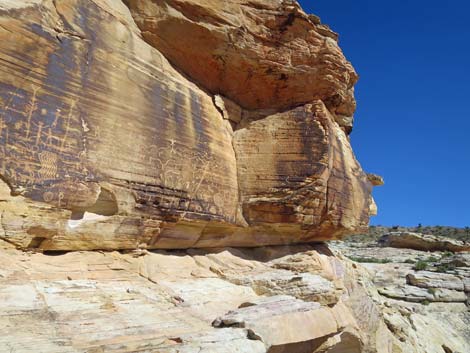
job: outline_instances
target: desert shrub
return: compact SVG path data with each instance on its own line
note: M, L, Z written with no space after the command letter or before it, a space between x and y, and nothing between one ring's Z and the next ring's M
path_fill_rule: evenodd
M427 269L428 265L428 263L426 261L420 260L419 261L415 263L414 267L413 267L415 271L422 271Z
M455 268L456 266L452 264L440 264L436 269L437 272L444 273L455 270Z
M454 255L453 253L449 251L445 251L445 252L441 254L441 258L443 258L450 257Z

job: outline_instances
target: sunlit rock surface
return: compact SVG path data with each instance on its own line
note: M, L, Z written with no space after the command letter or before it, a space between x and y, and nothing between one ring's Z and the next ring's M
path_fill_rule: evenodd
M470 251L470 243L449 238L441 236L437 236L429 234L425 234L408 232L393 232L383 235L379 240L379 244L385 247L402 248L419 250L424 251L450 251L455 252Z
M351 280L360 282L367 290L368 295L378 306L383 315L387 327L399 341L398 345L403 352L417 353L426 352L438 353L445 352L466 352L470 350L470 332L468 328L470 321L469 301L470 295L470 265L468 252L453 253L448 251L440 251L414 250L384 246L381 237L378 241L358 242L353 237L346 242L338 242L333 247L336 251L340 251L348 257L356 262L357 273L362 274L358 277L351 276Z
M172 1L68 0L4 1L0 2L0 136L1 220L0 237L18 247L63 250L82 249L186 248L224 246L255 246L298 243L336 238L362 231L376 210L370 195L372 184L354 157L348 139L355 105L352 88L358 77L338 47L337 36L314 16L306 15L294 1Z
M0 259L0 351L10 352L186 352L226 353L241 352L249 353L298 352L394 352L397 341L387 328L376 305L359 284L351 285L347 279L353 276L352 267L333 255L326 246L291 246L241 250L231 248L207 250L166 251L150 252L145 250L128 253L108 252L78 252L63 254L45 254L20 252L14 249L2 249ZM365 312L371 322L363 322Z
M355 104L353 87L358 77L351 64L346 60L337 43L338 35L321 23L318 17L304 13L296 1L266 0L211 1L203 0L171 0L161 3L152 1L126 0L145 40L162 52L172 63L213 93L219 93L233 100L246 109L286 109L320 99L326 102L328 107L339 116L353 116Z

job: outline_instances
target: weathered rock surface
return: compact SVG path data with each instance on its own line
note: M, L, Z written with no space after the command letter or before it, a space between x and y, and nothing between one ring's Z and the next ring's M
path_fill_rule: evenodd
M415 273L411 273L407 275L407 282L412 285L423 288L443 288L447 289L460 291L464 291L464 284L462 279L458 276L446 273L438 273L426 271L420 271Z
M410 302L444 302L465 303L467 300L467 296L463 293L459 291L446 289L447 288L438 288L433 291L423 288L412 286L405 286L395 286L390 288L386 287L382 289L379 289L379 293L389 298L398 299Z
M324 341L330 336L342 331L346 327L355 327L356 323L352 315L348 313L348 309L339 304L332 310L324 308L320 304L300 301L288 296L275 296L242 304L240 308L230 312L216 320L213 325L217 327L240 327L247 328L251 337L262 340L268 346L271 352L289 348L293 352L312 352ZM316 325L305 325L315 321ZM356 339L360 346L360 339L356 336Z
M331 114L320 100L288 112L276 114L251 123L247 126L236 131L234 137L234 146L237 157L240 193L245 219L251 224L267 223L280 224L302 224L304 229L314 226L315 234L305 234L305 240L336 238L349 233L351 228L365 229L369 221L371 200L370 195L371 185L355 159L345 134L334 121ZM304 141L300 144L292 143L292 141Z
M82 249L185 248L224 246L254 246L297 243L337 238L363 230L376 208L370 195L372 184L355 159L347 137L354 108L353 85L358 77L337 46L336 35L314 17L306 15L295 2L267 1L125 1L132 11L120 0L30 0L4 1L0 2L0 180L1 238L17 247L63 250Z
M466 261L468 253L451 254L448 250L431 252L404 248L382 247L376 242L360 243L352 239L346 242L336 242L333 247L355 261L359 276L355 279L361 282L383 315L387 327L400 342L399 345L403 352L419 353L424 352L440 353L445 352L465 352L470 350L470 334L468 330L470 319L470 312L468 308L470 295L470 272ZM372 283L368 283L368 278Z
M465 242L449 238L435 236L433 235L427 235L419 233L403 232L394 232L383 235L379 240L379 245L386 247L405 248L426 251L448 251L455 252L470 251L470 244Z
M352 116L355 109L353 87L358 77L350 63L345 59L337 43L337 34L321 23L317 17L305 14L296 1L243 0L239 1L173 0L165 1L164 5L151 1L126 0L145 40L158 49L175 65L210 91L228 97L247 110L270 109L284 110L319 99L324 101L331 110L341 116Z
M294 352L307 353L345 352L360 353L418 353L467 352L470 348L468 327L470 316L465 300L469 291L465 284L470 275L466 267L456 267L445 273L430 271L414 271L411 264L403 263L401 249L393 249L399 260L391 263L353 263L324 245L310 246L306 245L244 249L196 249L180 251L82 252L45 254L19 251L0 241L0 279L0 352L127 352L146 351L171 353L182 352L231 353L235 352L258 353ZM449 261L453 257L443 253L434 255L439 261ZM464 287L454 285L460 280Z
M13 249L1 250L0 262L0 352L161 352L252 353L297 352L301 353L338 352L365 352L396 353L398 342L387 328L377 306L368 296L361 285L348 283L348 279L354 276L350 263L343 263L324 247L296 246L290 247L270 247L250 250L224 249L159 252L137 251L125 254L114 252L76 252L52 256L36 253L26 253ZM280 266L296 283L298 277L316 276L341 291L334 301L327 293L328 299L322 302L318 291L304 300L293 297L291 291L280 286L277 293L258 292L259 288L254 282L246 282L245 277L255 277L260 273L278 272ZM303 263L303 271L286 270L296 263ZM373 321L364 321L364 311Z

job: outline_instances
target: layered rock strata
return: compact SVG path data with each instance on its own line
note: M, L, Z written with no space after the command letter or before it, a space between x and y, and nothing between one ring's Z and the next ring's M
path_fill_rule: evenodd
M425 251L435 251L466 252L470 251L470 243L446 237L427 234L408 232L391 232L383 235L378 241L380 245L385 247L404 248Z
M337 36L315 17L307 15L293 1L167 1L63 0L5 1L0 1L0 118L1 238L17 247L50 250L92 249L179 248L225 246L254 246L297 243L337 238L363 230L375 208L370 194L373 183L355 159L348 140L355 105L352 88L358 77L338 47Z
M254 353L293 352L301 353L342 352L360 353L364 352L397 353L399 342L387 328L378 307L368 296L363 286L348 279L355 276L351 264L343 261L333 255L326 246L291 246L239 250L231 248L207 250L193 250L165 252L135 251L131 253L105 252L76 252L53 256L37 253L26 253L13 249L0 251L0 300L3 304L0 310L0 352L98 352L231 353L235 352Z
M374 247L370 244L337 244L329 248L324 245L298 245L243 249L230 248L159 251L45 253L23 252L0 240L0 352L95 352L234 353L271 353L275 352L318 353L346 352L355 353L417 353L468 352L470 347L468 298L470 294L469 254L434 253L431 260L430 254L422 251ZM428 270L417 271L413 262L428 261ZM344 257L339 250L344 253L362 263L353 262Z
M399 341L399 345L403 352L418 353L466 352L470 350L470 337L468 326L470 319L469 305L470 301L470 252L451 253L447 250L429 252L425 250L417 250L381 246L375 241L365 243L351 240L346 242L337 242L333 247L355 261L359 276L358 280L363 283L369 296L377 305L384 318L387 327ZM367 282L367 278L373 283Z

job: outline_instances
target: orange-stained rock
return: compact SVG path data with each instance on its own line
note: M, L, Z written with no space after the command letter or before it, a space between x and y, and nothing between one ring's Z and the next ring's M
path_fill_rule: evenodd
M337 46L335 35L313 17L305 15L295 3L288 6L269 1L241 2L203 1L199 3L168 1L164 4L148 0L128 3L134 13L120 0L21 0L0 2L0 200L0 238L18 247L60 250L89 249L174 248L287 244L336 238L363 230L371 211L371 184L354 158L347 136L354 106L352 86L356 79L354 71ZM219 82L233 82L244 90L213 89L200 80L199 73L186 70L176 60L200 63L208 49L198 41L201 28L208 26L207 39L218 33L227 34L235 21L244 21L250 35L231 38L217 35L217 45L236 46L229 61L236 63L243 55L250 59L234 74L206 61L207 75L229 75ZM160 14L169 21L158 35L182 49L177 53L169 51L150 40L139 13L151 10L155 26L162 25ZM186 31L187 18L192 18L191 45L187 47L173 37ZM282 89L271 79L285 72L287 78ZM259 74L262 68L266 72L255 80L243 78L246 73ZM176 65L176 70L163 55Z
M358 77L351 64L346 60L337 43L337 34L319 22L318 17L306 15L296 1L266 0L211 1L203 0L168 0L164 2L133 0L126 0L145 40L164 54L173 64L213 93L221 93L247 109L273 108L281 110L322 98L332 111L344 116L352 116L355 109L353 87Z
M300 225L299 234L305 233L305 240L330 239L367 227L369 218L370 192L372 187L354 156L347 138L345 134L334 121L332 116L320 100L313 103L290 111L269 116L261 120L257 120L236 131L234 137L234 144L237 157L240 192L245 220L251 225L263 223L291 223Z

